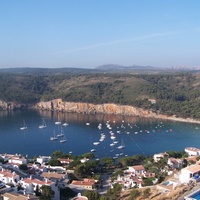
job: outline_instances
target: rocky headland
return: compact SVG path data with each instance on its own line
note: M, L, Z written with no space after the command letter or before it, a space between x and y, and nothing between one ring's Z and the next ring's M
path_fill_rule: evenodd
M10 102L9 103L1 101L0 102L0 110L6 110L23 109L21 108L29 109L27 108L42 110L47 110L61 112L72 112L76 113L95 114L109 114L120 115L133 116L151 118L155 118L171 120L184 122L195 123L199 123L200 125L200 120L195 120L191 118L179 118L175 116L171 116L160 114L153 112L150 110L146 110L132 106L126 105L119 105L111 103L101 104L96 104L77 102L66 102L61 100L63 99L55 99L50 101L44 102L40 102L33 105L27 105Z

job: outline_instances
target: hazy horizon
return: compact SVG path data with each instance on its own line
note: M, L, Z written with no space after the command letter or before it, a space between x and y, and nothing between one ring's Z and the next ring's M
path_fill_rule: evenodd
M41 1L37 0L31 1L22 0L20 1L0 1L0 23L1 27L0 36L1 40L0 51L0 68L30 67L45 68L94 68L106 64L115 64L125 66L129 66L136 65L140 66L167 67L183 66L186 67L196 67L200 66L198 50L199 52L200 41L199 37L200 29L200 23L199 21L200 15L199 11L200 1L175 0L162 1L156 0L146 0L142 1L132 0L123 1L117 0L113 0L91 1L87 0L67 1L61 0L57 1L47 0Z

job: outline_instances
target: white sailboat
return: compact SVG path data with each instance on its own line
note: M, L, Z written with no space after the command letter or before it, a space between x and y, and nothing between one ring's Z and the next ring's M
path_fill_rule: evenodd
M68 126L68 123L64 122L66 123L61 124L64 126Z
M57 137L61 137L64 136L64 132L62 127L61 125L61 130L59 134L57 134Z
M125 147L123 140L122 138L122 140L121 145L116 148L120 149L124 149Z
M54 136L49 138L51 139L49 140L53 141L57 140L57 137L55 135L55 130L54 132Z
M24 119L23 122L23 127L20 128L20 130L26 130L27 128L27 126Z
M60 143L65 143L67 140L65 136L65 133L63 137L60 141Z
M59 121L59 115L58 117L58 121L55 122L55 125L60 125L61 123L60 119Z
M42 121L42 125L38 125L40 126L37 128L43 129L47 127L44 119Z

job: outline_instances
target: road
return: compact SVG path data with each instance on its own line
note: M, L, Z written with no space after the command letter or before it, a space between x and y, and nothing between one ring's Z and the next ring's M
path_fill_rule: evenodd
M108 189L110 188L111 178L109 174L103 174L102 176L101 174L102 184L103 187L98 190L98 192L101 196L102 195L106 194Z

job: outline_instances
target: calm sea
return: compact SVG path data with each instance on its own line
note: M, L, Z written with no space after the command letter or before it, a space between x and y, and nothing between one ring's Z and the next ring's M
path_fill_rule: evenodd
M191 146L200 148L200 125L198 124L185 123L170 121L143 118L111 115L92 115L68 113L61 113L46 111L39 111L28 110L24 111L0 111L0 153L7 153L28 155L30 159L34 156L45 155L51 155L52 152L59 150L66 153L73 152L74 155L80 155L95 149L95 155L100 158L103 157L118 157L127 155L129 156L137 154L150 155L168 150L184 150L185 147ZM65 143L60 143L60 138L52 142L49 138L60 133L61 125L55 125L56 120L69 125L62 127L67 140ZM47 126L44 130L37 127L42 124L43 118ZM20 129L23 125L24 120L27 126L27 130L22 131ZM105 140L100 142L99 141L103 132L105 136ZM122 144L126 145L124 149L118 149L118 146ZM110 138L113 133L115 138L114 140ZM99 144L94 146L94 142L99 142ZM109 145L115 142L115 146L111 146ZM101 129L98 128L99 124L101 124Z

